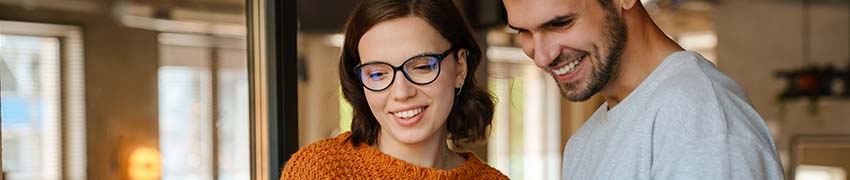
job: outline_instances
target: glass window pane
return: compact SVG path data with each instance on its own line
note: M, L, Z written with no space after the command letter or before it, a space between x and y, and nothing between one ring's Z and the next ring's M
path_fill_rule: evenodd
M215 176L219 179L250 179L250 148L247 55L243 39L199 35L164 33L160 35L160 64L158 76L159 81L160 145L163 166L162 179L211 179Z
M250 178L250 141L249 123L248 119L249 115L249 103L247 63L247 52L243 49L220 49L217 75L218 79L218 108L219 112L217 124L218 132L218 179L227 180L238 180Z
M211 179L212 153L210 110L209 81L208 70L200 68L164 66L159 69L159 93L160 115L159 119L160 145L162 161L162 179L166 180L171 179L189 180L196 179Z
M60 95L60 75L59 64L60 54L58 38L46 37L9 35L0 34L0 72L2 84L0 91L0 114L2 114L3 167L6 179L60 179L61 160Z

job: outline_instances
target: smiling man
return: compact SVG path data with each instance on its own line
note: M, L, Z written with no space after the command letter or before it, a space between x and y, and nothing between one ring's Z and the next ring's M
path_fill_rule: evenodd
M697 53L686 51L664 34L656 25L638 0L504 0L510 26L518 31L518 35L525 53L534 59L536 65L551 74L559 86L563 96L572 101L583 101L598 93L604 95L605 102L571 138L565 148L562 179L784 179L783 171L776 153L774 141L762 119L752 106L745 92L738 84L718 70L713 64Z

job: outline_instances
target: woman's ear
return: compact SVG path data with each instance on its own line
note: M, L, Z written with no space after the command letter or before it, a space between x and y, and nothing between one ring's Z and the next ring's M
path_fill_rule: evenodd
M628 10L632 9L635 5L635 3L641 3L636 0L619 0L620 2L621 8L624 10Z
M464 82L468 72L467 63L468 51L465 49L459 49L456 53L456 66L458 71L457 71L455 88L460 88L466 82Z

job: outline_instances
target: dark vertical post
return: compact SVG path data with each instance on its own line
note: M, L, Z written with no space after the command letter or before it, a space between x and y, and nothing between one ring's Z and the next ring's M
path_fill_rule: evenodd
M269 98L277 102L269 107L271 111L269 122L270 158L270 168L271 178L276 179L280 177L281 169L285 166L284 164L298 149L298 110L297 106L298 102L297 91L297 60L296 43L297 24L296 1L291 0L287 1L268 0L269 30L268 38L269 45L268 60L270 79L269 91L271 95Z

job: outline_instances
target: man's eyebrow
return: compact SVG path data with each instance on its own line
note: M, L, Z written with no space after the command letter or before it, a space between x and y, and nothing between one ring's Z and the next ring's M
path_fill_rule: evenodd
M574 13L570 13L568 14L560 15L552 18L544 23L539 25L535 27L535 29L539 29L544 28L570 20L575 18L575 14ZM520 31L530 31L527 29L521 28L508 24L508 27L515 30Z
M568 14L557 16L540 25L537 26L537 28L544 28L552 26L556 24L558 24L571 20L575 18L575 14L574 13L570 13Z

